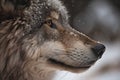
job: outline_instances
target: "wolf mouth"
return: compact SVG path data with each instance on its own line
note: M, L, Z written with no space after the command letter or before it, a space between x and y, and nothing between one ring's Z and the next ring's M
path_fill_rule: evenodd
M91 67L96 61L93 61L89 62L89 65L83 66L77 67L79 66L74 66L66 64L63 62L50 58L51 59L48 59L49 62L54 65L57 65L70 68L74 69L87 68Z

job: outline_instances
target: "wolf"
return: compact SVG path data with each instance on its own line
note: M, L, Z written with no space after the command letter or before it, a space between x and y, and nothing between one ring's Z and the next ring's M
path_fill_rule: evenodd
M58 70L63 70L77 73L87 69L94 64L97 60L101 58L105 50L105 46L99 42L94 40L90 38L84 34L79 32L72 28L69 24L69 18L67 10L64 6L62 2L58 0L0 0L0 80L52 80L57 69Z

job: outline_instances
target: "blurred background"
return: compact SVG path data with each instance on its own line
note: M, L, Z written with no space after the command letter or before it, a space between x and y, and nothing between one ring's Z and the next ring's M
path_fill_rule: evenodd
M69 73L71 72L58 71L56 74L60 76L55 76L55 79L53 80L120 80L120 0L62 0L64 4L67 8L69 12L70 17L70 21L69 21L73 28L86 34L94 39L99 41L105 44L106 46L106 51L101 59L96 62L96 64L91 67L88 71L79 74Z
M120 38L119 33L120 35L120 26L119 28L120 24L120 0L63 0L63 1L69 12L70 18L70 23L72 26L73 27L82 32L85 33L95 39L100 40L114 41Z

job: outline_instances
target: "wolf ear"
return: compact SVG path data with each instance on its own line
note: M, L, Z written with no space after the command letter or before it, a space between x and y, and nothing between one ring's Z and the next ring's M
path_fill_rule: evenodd
M30 4L31 0L13 0L14 5L18 8L17 9L25 8L26 7L30 6Z
M30 5L30 1L32 0L0 0L0 4L1 10L7 12L11 12L17 10L22 10Z
M51 17L58 20L59 18L59 13L55 11L51 11L50 16Z

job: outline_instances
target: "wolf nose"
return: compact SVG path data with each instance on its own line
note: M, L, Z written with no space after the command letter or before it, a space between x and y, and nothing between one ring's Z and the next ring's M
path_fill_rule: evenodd
M105 50L105 46L102 44L98 44L92 48L92 50L95 54L96 55L101 58Z

